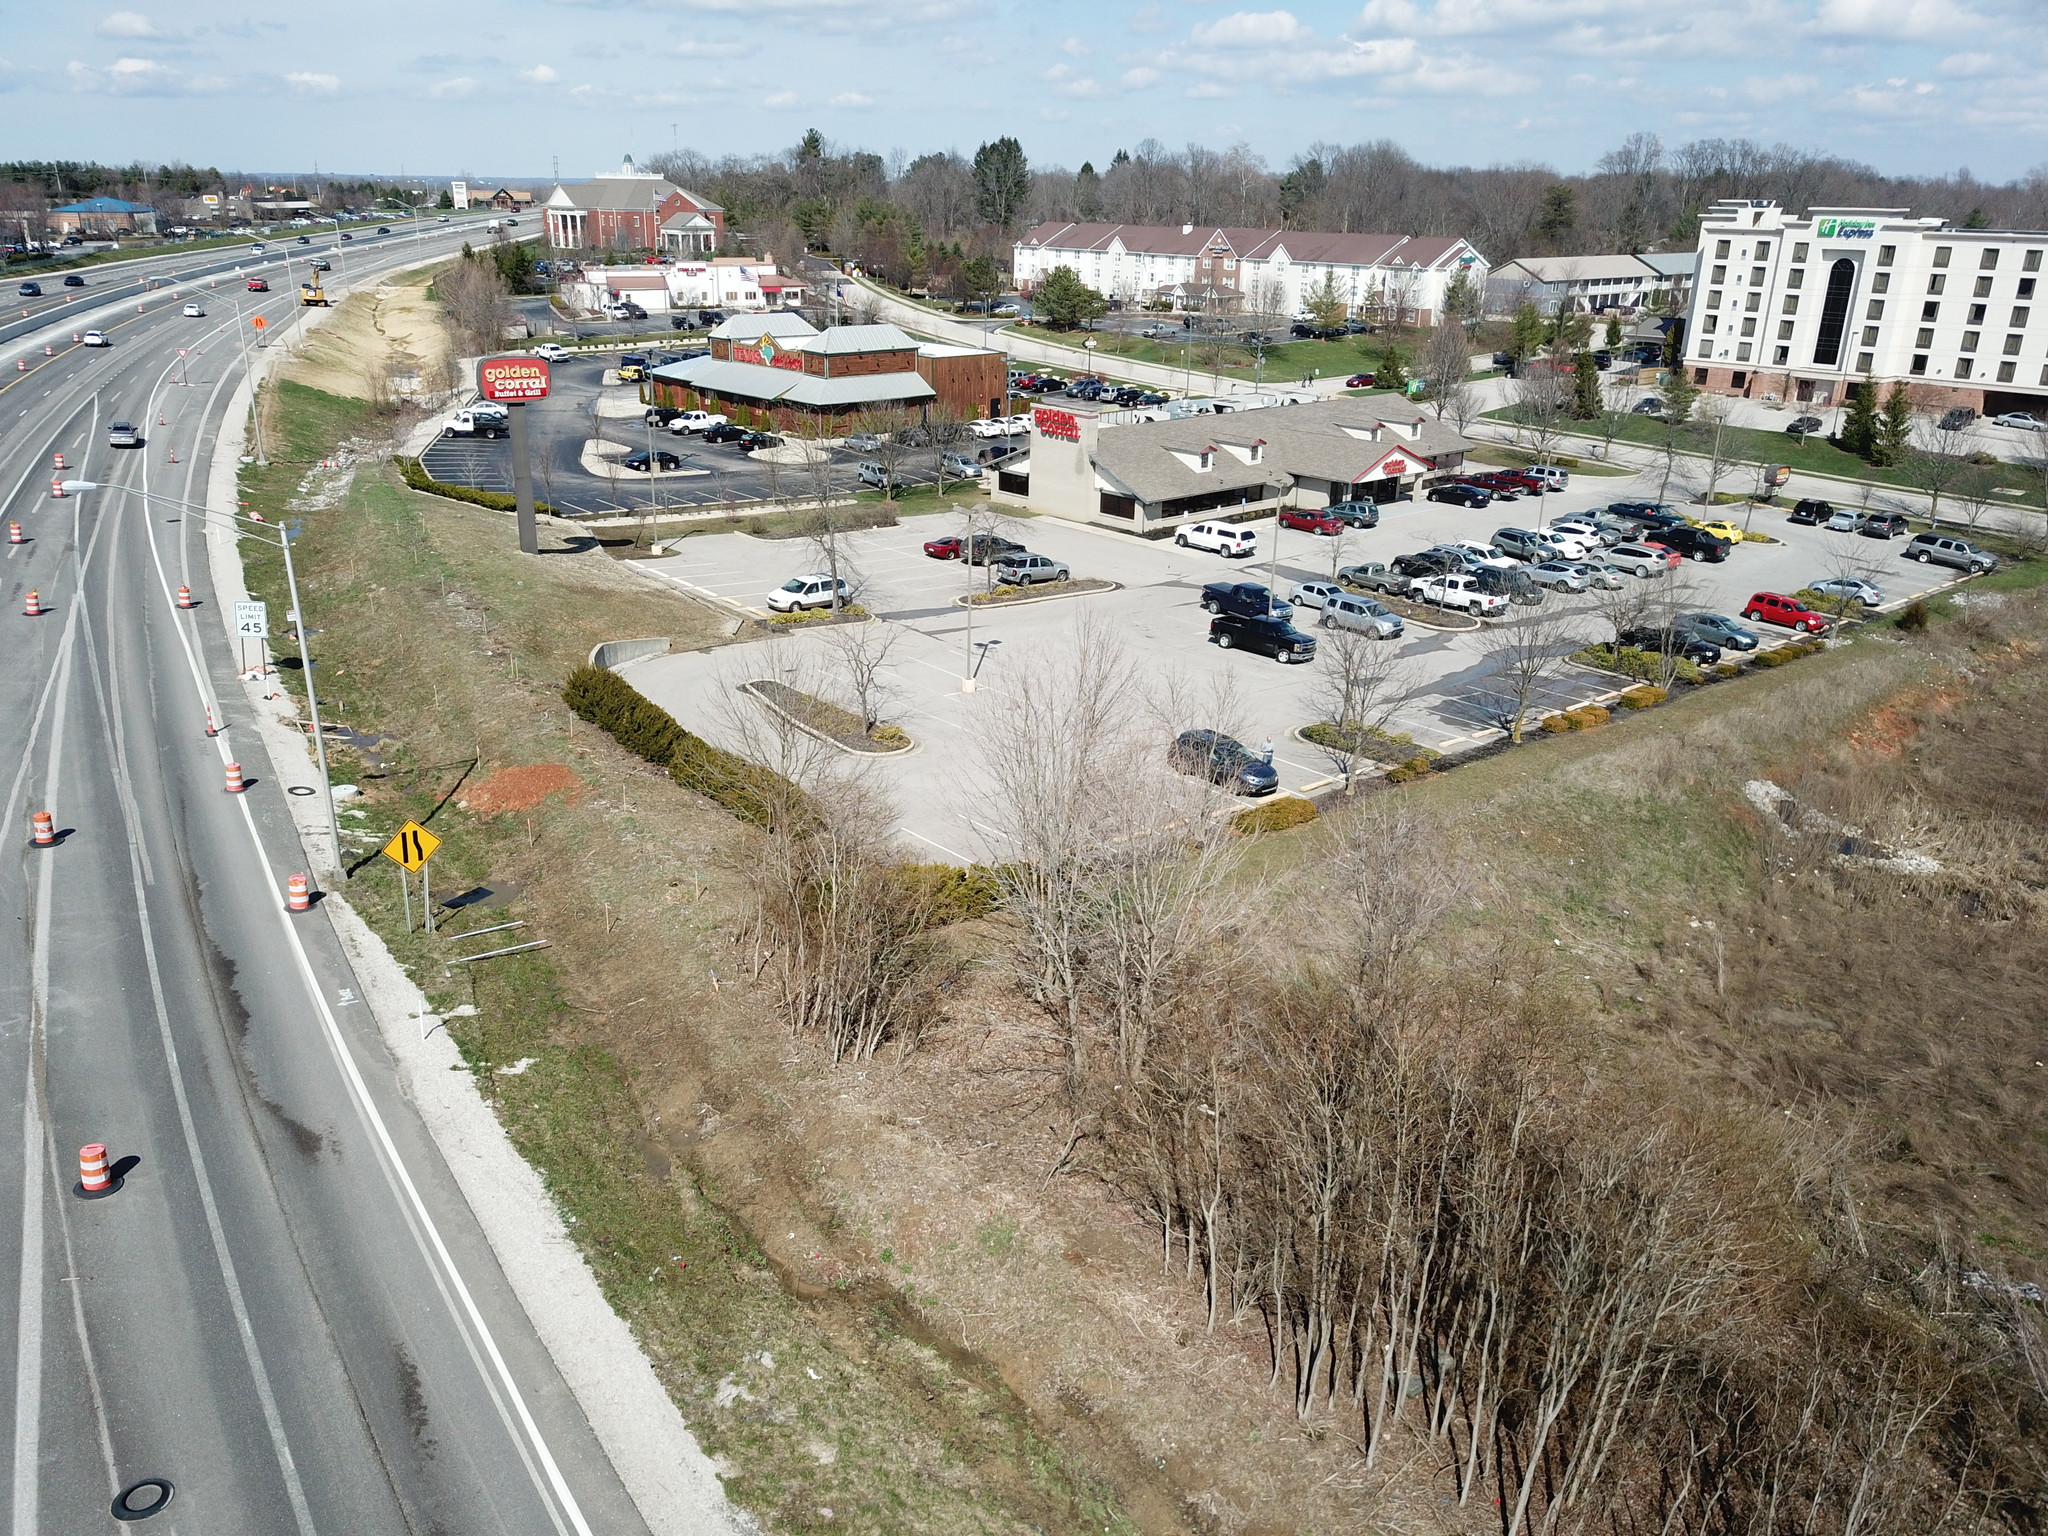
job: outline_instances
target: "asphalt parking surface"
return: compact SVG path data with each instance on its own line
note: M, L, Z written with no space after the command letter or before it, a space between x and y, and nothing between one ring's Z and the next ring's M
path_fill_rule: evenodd
M1317 664L1293 666L1209 644L1199 589L1217 579L1266 582L1275 567L1273 521L1255 522L1261 554L1246 563L1041 517L1018 520L1008 535L1071 566L1076 575L1117 581L1122 590L974 613L970 659L967 614L952 601L967 591L968 568L922 554L924 540L957 531L951 518L932 516L843 536L844 566L866 607L902 631L886 671L895 698L891 712L923 750L875 763L881 782L895 794L903 832L922 846L959 860L1001 855L973 806L980 780L977 721L1012 697L1014 679L1063 667L1079 623L1096 624L1123 647L1158 717L1186 725L1214 725L1253 745L1272 737L1284 788L1299 791L1327 783L1333 767L1291 733L1316 718ZM1783 543L1743 543L1720 565L1683 564L1701 610L1737 615L1755 590L1790 592L1827 575L1859 574L1878 581L1892 604L1954 579L1958 572L1901 560L1902 540L1880 541L1787 524L1782 512L1759 511L1754 525ZM1454 750L1491 736L1500 714L1484 632L1429 630L1413 623L1396 645L1405 670L1402 697L1386 727L1429 747ZM809 667L830 678L827 634L808 630L728 650L650 658L628 668L634 684L696 731L738 747L727 723L732 688L751 677L792 675ZM1278 529L1277 583L1283 595L1299 580L1329 576L1334 562L1382 560L1447 539L1486 539L1501 525L1535 526L1538 509L1532 499L1476 510L1428 502L1387 506L1380 528L1334 540ZM807 542L722 534L690 538L672 558L642 565L662 579L760 614L770 589L823 563ZM1535 700L1535 713L1613 695L1623 684L1611 676L1563 663ZM1581 479L1542 508L1551 519L1655 492L1630 479ZM1592 600L1550 597L1544 607L1568 606L1584 614L1578 644L1611 635ZM960 681L972 665L978 689L964 694ZM1766 645L1789 636L1760 624Z

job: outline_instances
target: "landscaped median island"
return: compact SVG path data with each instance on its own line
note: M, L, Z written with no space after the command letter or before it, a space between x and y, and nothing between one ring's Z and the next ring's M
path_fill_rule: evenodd
M824 627L838 624L865 622L872 616L865 607L856 603L846 603L836 608L822 607L772 613L767 616L768 623L779 628Z
M829 741L847 751L871 755L888 755L909 750L916 744L900 727L885 722L866 726L858 714L775 680L755 679L741 685L741 689L806 732Z
M1013 585L1003 584L954 598L953 605L984 607L1076 596L1118 590L1121 584L1110 580L1095 578L1071 578L1052 582Z
M1366 587L1342 583L1345 589L1372 598L1405 621L1444 631L1467 631L1480 629L1483 622L1479 616L1422 602Z

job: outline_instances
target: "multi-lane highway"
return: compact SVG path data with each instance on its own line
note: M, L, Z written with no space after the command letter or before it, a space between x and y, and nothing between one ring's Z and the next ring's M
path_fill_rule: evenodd
M0 1476L14 1533L109 1531L118 1493L151 1478L176 1489L153 1523L186 1536L384 1532L636 1533L646 1530L404 1096L328 919L283 911L286 877L307 868L283 795L303 768L268 762L254 730L234 719L239 692L193 524L159 497L203 501L211 436L242 362L230 307L184 318L188 283L172 283L93 323L113 338L106 351L16 342L0 352L0 523L18 522L27 541L0 548L0 1108ZM79 1198L78 1148L103 1141L123 1181L107 1199ZM52 499L53 454L109 489ZM410 240L350 255L352 276L415 258ZM118 417L143 429L143 448L110 449L106 427ZM31 847L30 816L52 811L58 845ZM206 698L228 701L227 734L205 735ZM276 335L296 299L281 285L266 309ZM255 783L239 797L222 788L230 756ZM430 231L426 250L453 248L463 228ZM177 608L181 581L207 606ZM31 588L47 612L24 615Z

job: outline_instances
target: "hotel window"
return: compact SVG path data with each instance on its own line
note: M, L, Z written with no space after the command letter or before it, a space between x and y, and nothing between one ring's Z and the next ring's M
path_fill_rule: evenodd
M2040 384L2044 387L2048 387L2048 365L2044 365L2041 373Z
M1789 361L1789 347L1780 346L1775 349L1773 360L1776 365L1786 365Z
M1747 362L1751 357L1751 343L1743 342L1738 345L1737 354L1737 360Z
M1891 274L1887 272L1877 272L1872 279L1872 292L1881 294L1888 292Z
M1789 341L1792 337L1794 330L1794 323L1788 320L1779 322L1778 339L1782 341Z
M1741 333L1744 337L1754 336L1756 332L1757 321L1753 318L1743 318Z
M1703 341L1699 351L1699 356L1703 359L1710 359L1713 354L1713 344L1711 340Z
M1936 268L1945 268L1949 265L1952 253L1952 248L1947 246L1935 247L1931 264Z
M2016 366L2013 362L2007 361L1999 364L1997 374L1997 381L2003 383L2014 382Z
M1996 269L1999 259L1999 250L1995 246L1983 250L1980 259L1980 271L1991 271Z
M1797 314L1798 309L1798 297L1794 295L1787 295L1783 301L1782 312L1787 315Z
M1725 265L1720 265L1713 268L1709 281L1716 284L1726 282L1727 269Z
M1792 260L1797 261L1806 261L1806 243L1803 239L1796 245L1792 247Z
M1957 359L1954 376L1959 380L1972 378L1973 360L1967 357Z
M1882 319L1884 314L1885 300L1875 299L1869 302L1866 318L1873 321Z
M1787 272L1787 281L1786 286L1790 289L1796 290L1802 287L1804 272L1803 268L1794 268Z
M1874 364L1874 354L1870 352L1861 352L1858 356L1856 367L1858 372L1867 374L1872 372Z
M2009 323L2012 328L2024 328L2028 323L2031 309L2027 306L2014 306Z
M1709 290L1707 302L1707 308L1711 310L1718 309L1721 304L1723 295L1720 289Z
M1991 293L1992 281L1991 277L1979 277L1974 286L1974 296L1980 298L1988 297Z
M1924 322L1933 322L1938 319L1939 307L1938 303L1929 302L1923 304L1921 319Z
M2024 278L2019 281L2016 297L2028 301L2034 297L2035 287L2035 278Z
M1759 311L1762 295L1760 292L1752 292L1746 297L1745 308L1750 314Z
M1909 369L1909 373L1914 376L1924 376L1927 370L1928 356L1923 353L1913 355Z
M1937 273L1930 276L1927 290L1928 294L1939 295L1944 291L1945 283L1945 274Z
M2003 348L2004 356L2016 356L2021 352L2024 338L2019 333L2008 334L2005 339Z
M1879 248L1877 259L1877 264L1882 267L1887 267L1893 264L1896 253L1896 246L1884 245Z
M1717 242L1714 257L1718 260L1726 260L1730 251L1730 242L1724 239Z
M1979 331L1965 331L1962 336L1960 348L1963 352L1973 352L1977 350L1981 336Z
M1752 286L1762 286L1765 281L1765 268L1761 266L1756 266L1751 269L1749 281Z
M1878 326L1866 326L1862 333L1861 344L1866 347L1874 347L1878 340Z
M2022 270L2028 272L2035 272L2040 271L2043 252L2038 249L2027 251L2024 256Z
M1921 328L1917 333L1915 345L1919 347L1931 347L1933 336L1933 328Z
M1755 248L1756 259L1762 260L1769 255L1771 247L1769 240L1758 242Z
M1710 313L1704 317L1702 325L1703 333L1710 336L1716 333L1718 321L1718 315Z
M1986 316L1987 308L1984 304L1975 304L1968 307L1966 324L1975 325L1983 325Z

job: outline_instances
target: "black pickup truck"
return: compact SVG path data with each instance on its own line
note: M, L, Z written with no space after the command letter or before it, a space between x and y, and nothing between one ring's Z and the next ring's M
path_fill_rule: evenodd
M1202 591L1201 607L1210 614L1229 614L1241 617L1266 617L1287 618L1292 612L1292 604L1277 598L1265 585L1252 583L1213 582L1205 585Z

